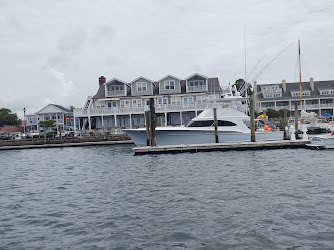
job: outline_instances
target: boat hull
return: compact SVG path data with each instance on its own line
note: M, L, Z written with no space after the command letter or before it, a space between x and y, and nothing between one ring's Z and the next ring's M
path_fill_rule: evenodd
M334 149L334 136L330 134L326 134L328 135L323 135L315 136L310 138L310 144L306 144L307 146L312 147L318 149Z
M204 130L156 130L156 140L158 146L169 145L199 144L208 143L215 143L215 134L214 130L210 131ZM251 141L251 134L247 133L231 131L218 131L219 142L232 142ZM138 146L146 146L146 130L130 129L126 129L125 132L130 136L134 143ZM257 141L272 140L283 140L283 132L257 132L255 136Z

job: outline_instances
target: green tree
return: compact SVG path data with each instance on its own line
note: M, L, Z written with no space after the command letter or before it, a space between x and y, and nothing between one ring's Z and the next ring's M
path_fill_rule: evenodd
M235 86L238 91L240 92L242 87L245 83L244 79L239 79L237 80L236 80L235 84L231 85L234 86ZM248 96L252 94L253 93L251 84L247 83L246 82L247 86L247 94ZM241 93L242 96L245 96L245 93Z
M54 120L49 120L45 121L40 121L39 124L40 127L43 128L44 132L44 142L46 142L46 131L48 128L52 128L56 126L56 121Z
M74 106L70 106L70 108L68 108L72 111L70 112L73 112L75 108Z
M3 127L5 125L19 125L21 124L21 120L17 117L17 115L12 113L10 109L4 108L0 108L0 127Z

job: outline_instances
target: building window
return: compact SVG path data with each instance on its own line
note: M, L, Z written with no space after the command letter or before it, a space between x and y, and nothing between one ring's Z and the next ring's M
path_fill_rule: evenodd
M132 102L132 106L135 107L141 107L142 105L142 99L133 99Z
M147 91L147 82L138 82L137 85L137 90L138 92L142 92Z
M120 103L120 107L123 108L130 107L130 101L128 100L121 100Z
M175 88L175 81L173 80L167 80L169 81L164 81L164 86L165 90L174 90Z
M196 99L197 104L198 103L202 103L206 102L206 100L207 96L205 95L201 96L197 96Z
M181 97L171 97L171 104L177 105L181 104Z
M201 91L206 90L206 85L204 81L205 80L193 80L188 82L188 91Z
M157 102L158 100L158 105L166 105L167 103L167 98L158 98Z
M333 94L334 92L334 90L321 90L320 93L322 95L326 95Z
M111 91L115 91L124 90L124 86L122 85L118 86L110 86L109 90Z

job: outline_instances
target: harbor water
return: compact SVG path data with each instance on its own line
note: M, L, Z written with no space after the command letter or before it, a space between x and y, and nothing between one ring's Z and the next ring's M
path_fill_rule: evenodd
M334 155L332 150L315 151L307 149L213 152L134 156L131 149L134 145L113 145L106 146L0 151L0 249L53 249L57 248L92 249L100 248L115 249L270 249L332 249L334 245Z

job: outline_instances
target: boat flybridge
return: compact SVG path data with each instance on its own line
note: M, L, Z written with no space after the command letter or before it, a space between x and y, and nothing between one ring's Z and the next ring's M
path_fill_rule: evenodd
M167 145L201 144L206 143L215 143L214 113L213 108L217 108L217 112L218 132L219 142L236 142L251 141L250 120L249 116L244 113L233 108L223 108L215 102L209 102L205 110L201 112L198 116L194 118L185 126L170 126L156 127L156 140L158 146ZM124 130L131 138L137 146L146 146L146 128L140 128L138 129L126 129ZM283 132L276 131L272 132L262 131L264 132L256 132L256 141L271 140L283 140Z

